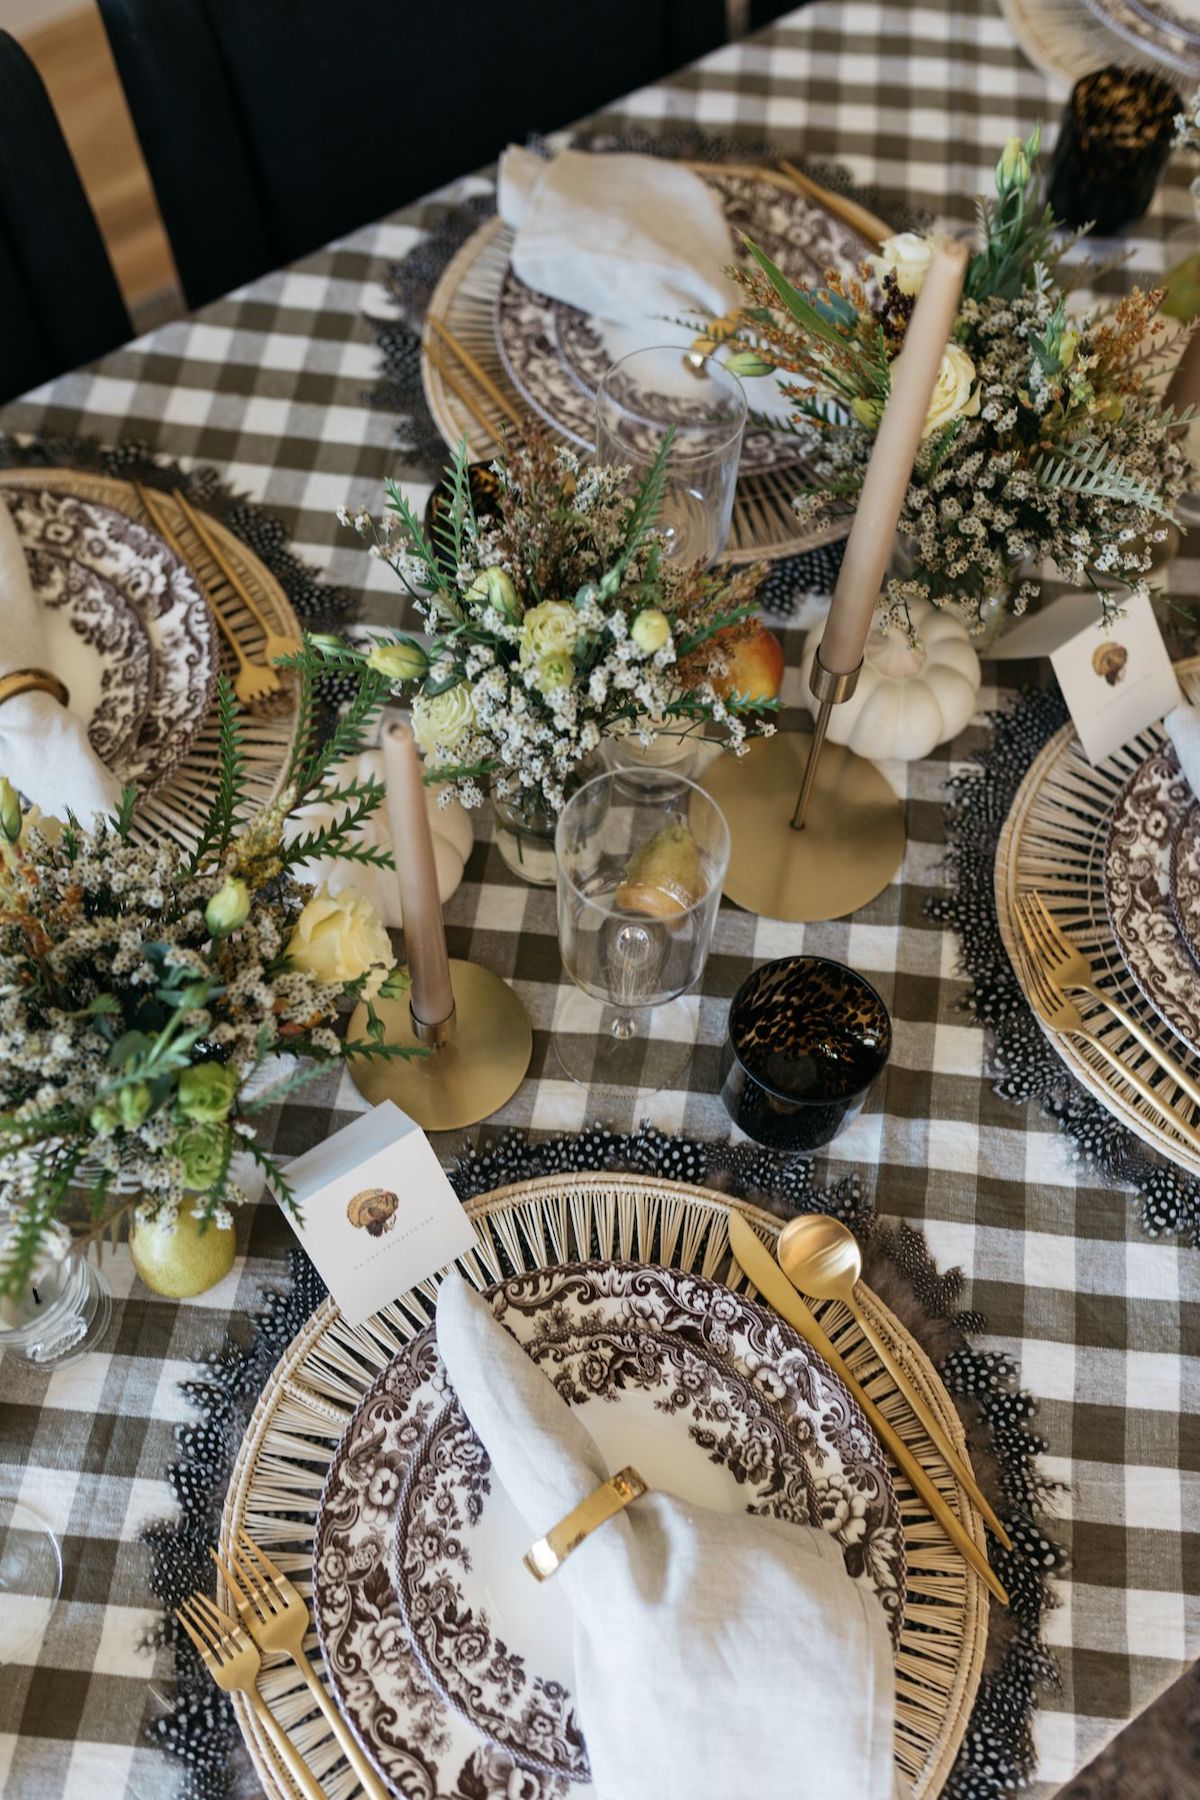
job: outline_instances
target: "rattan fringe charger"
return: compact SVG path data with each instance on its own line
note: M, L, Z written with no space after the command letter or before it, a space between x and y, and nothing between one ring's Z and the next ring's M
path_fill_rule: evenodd
M1017 895L1036 888L1063 930L1090 957L1100 987L1109 991L1177 1063L1200 1081L1200 1060L1160 1017L1131 979L1109 920L1103 885L1104 850L1116 796L1133 771L1165 742L1165 732L1152 726L1096 768L1088 762L1071 723L1052 737L1031 766L1014 799L997 848L995 880L996 908L1001 937L1019 983L1028 998L1014 909ZM1120 1121L1183 1168L1200 1175L1200 1152L1194 1140L1173 1131L1091 1045L1046 1029L1046 1035L1070 1072ZM1158 1075L1158 1066L1121 1025L1114 1023L1103 1034L1116 1055L1148 1081L1153 1079L1165 1105L1190 1114L1188 1098L1174 1082ZM1199 656L1176 663L1176 673L1189 699L1196 703L1200 690ZM1104 1015L1084 1004L1085 1020L1092 1029L1101 1029Z
M222 1519L225 1539L243 1527L311 1597L311 1554L318 1500L335 1448L366 1388L400 1349L425 1327L434 1309L439 1278L429 1278L355 1329L346 1324L332 1300L323 1304L289 1346L260 1396L232 1473ZM478 1234L476 1248L457 1265L478 1289L516 1272L594 1258L643 1261L728 1280L728 1199L711 1191L635 1174L563 1174L531 1180L478 1197L465 1206ZM896 1469L892 1470L906 1540L907 1600L897 1664L896 1765L917 1800L938 1795L954 1763L980 1682L987 1629L987 1594ZM836 1301L814 1308L860 1381L983 1546L982 1519L966 1504L939 1457L847 1311ZM265 1659L261 1691L332 1799L342 1800L358 1790L328 1729L291 1664L277 1657ZM913 1382L961 1452L965 1439L954 1405L920 1346L868 1290L858 1290L871 1321L893 1342ZM234 1696L238 1721L267 1796L290 1796L290 1788L244 1699ZM735 1203L766 1242L775 1243L782 1221L753 1207ZM319 1666L313 1633L309 1652Z
M497 299L510 262L513 234L498 217L486 221L451 259L429 302L428 316L445 324L517 415L529 414L528 402L510 380L499 351L495 319ZM733 512L723 560L737 564L785 556L842 540L850 528L848 519L801 531L791 502L807 478L802 464L775 471L738 477ZM474 401L493 427L487 433L423 351L422 373L429 412L448 446L453 447L465 437L473 458L493 458L512 427L491 395L472 383Z
M167 780L140 797L134 820L133 837L147 841L168 837L189 848L194 845L219 777L217 714L215 696L183 759ZM297 731L295 679L284 674L281 692L260 706L239 708L247 797L258 806L275 799ZM172 496L155 490L163 512L210 599L252 663L265 664L265 633L194 533ZM0 484L36 489L46 488L109 506L155 530L144 514L131 482L80 470L30 467L0 471ZM206 522L251 595L280 633L300 638L302 628L278 580L227 527L208 514ZM232 676L236 667L223 633L218 633L221 667Z

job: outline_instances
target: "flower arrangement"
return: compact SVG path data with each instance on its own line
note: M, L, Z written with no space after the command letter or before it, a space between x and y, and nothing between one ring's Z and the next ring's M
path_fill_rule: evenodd
M278 1161L255 1141L255 1116L341 1058L403 1054L385 1041L372 1001L402 985L386 932L355 890L310 892L292 872L309 858L326 854L390 865L389 854L353 838L353 828L382 802L382 783L337 779L335 765L356 752L388 692L387 680L367 669L343 717L326 741L314 744L315 689L327 655L310 639L290 666L298 672L300 728L278 801L253 813L247 808L237 709L228 681L219 684L220 780L196 847L189 855L173 843L135 841L135 790L126 790L117 814L90 829L23 811L11 784L0 779L0 1204L18 1220L0 1271L0 1295L18 1292L27 1280L48 1226L72 1193L85 1189L97 1233L126 1212L172 1224L190 1193L195 1216L223 1227L243 1195L232 1172L235 1151L246 1151L262 1167L282 1202L294 1203ZM346 997L367 999L369 1028L363 1042L344 1042L332 1029L338 1006ZM332 821L285 837L284 822L298 803L318 798L333 805ZM304 1061L257 1092L250 1079L269 1057L288 1052Z
M603 737L635 736L646 746L658 735L684 735L715 723L729 748L740 752L749 733L774 729L760 716L778 703L721 691L738 643L753 632L753 597L763 569L710 573L669 562L654 524L662 493L669 444L631 495L624 468L582 465L576 454L531 434L495 470L499 485L495 517L478 518L472 505L465 445L458 448L448 471L449 503L429 537L396 484L389 484L386 515L341 512L400 578L428 632L428 642L399 633L363 652L346 651L411 696L413 730L445 795L477 807L489 786L495 798L517 810L557 812Z
M1153 544L1162 539L1189 474L1189 459L1176 426L1191 415L1164 410L1154 384L1169 361L1159 293L1134 290L1114 306L1070 316L1058 269L1067 244L1056 242L1053 216L1040 200L1037 131L1026 141L1011 139L996 165L996 197L978 204L982 243L970 260L953 337L946 348L898 529L911 542L911 572L888 580L882 623L907 625L907 605L918 598L959 609L973 631L982 629L991 603L1008 599L1018 615L1040 589L1035 575L1020 572L1051 561L1068 581L1093 587L1106 617L1120 610L1116 587L1146 593ZM750 306L708 328L709 339L736 340L735 362L744 376L781 372L815 481L795 502L804 520L854 506L931 250L925 238L907 232L886 241L854 279L831 272L819 290L799 291L751 244L758 267L738 275Z

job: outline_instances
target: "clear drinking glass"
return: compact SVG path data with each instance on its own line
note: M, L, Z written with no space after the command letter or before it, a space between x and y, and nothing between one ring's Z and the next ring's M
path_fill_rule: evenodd
M72 1248L70 1232L60 1223L52 1220L46 1229L37 1265L24 1292L0 1301L0 1353L40 1369L59 1370L96 1348L108 1330L112 1314L111 1289L100 1271ZM18 1225L10 1213L0 1209L0 1267L4 1262Z
M723 550L729 529L747 409L745 394L739 379L711 357L699 357L675 347L649 348L631 353L609 369L600 382L596 397L597 462L629 466L634 480L644 479L669 432L674 431L666 473L666 483L657 528L666 541L666 553L679 562L712 564Z
M573 796L560 815L556 836L559 939L564 967L576 987L563 993L555 1017L555 1045L561 1064L575 1080L653 1090L668 1084L690 1060L699 1024L699 985L708 954L730 852L729 828L718 806L704 790L680 775L670 779L665 771L628 768L594 777Z

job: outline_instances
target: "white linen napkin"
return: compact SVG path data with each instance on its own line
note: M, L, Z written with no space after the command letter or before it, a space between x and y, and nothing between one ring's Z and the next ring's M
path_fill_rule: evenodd
M751 1794L762 1800L886 1800L893 1792L893 1666L885 1615L872 1594L847 1576L838 1545L822 1531L743 1513L723 1515L654 1490L596 1530L554 1574L574 1614L575 1697L588 1748L597 1800L705 1800ZM453 1274L442 1285L437 1308L437 1345L459 1400L489 1454L495 1475L529 1526L532 1544L611 1474L584 1423L465 1282Z
M37 805L42 812L62 818L69 809L85 825L115 809L120 797L120 784L98 759L88 740L86 721L45 692L29 692L0 703L0 770L25 797ZM24 554L9 508L0 500L0 676L22 668L47 669L69 682L69 678L50 667L42 610L32 590Z
M625 325L644 320L720 316L739 303L740 291L724 271L735 259L730 231L717 196L697 174L667 159L635 154L593 154L565 149L550 161L511 145L500 159L497 208L515 234L511 263L517 276L529 286L597 318ZM645 343L668 341L651 336Z
M1164 726L1175 749L1183 774L1196 795L1200 798L1200 713L1190 704L1181 701L1164 719Z

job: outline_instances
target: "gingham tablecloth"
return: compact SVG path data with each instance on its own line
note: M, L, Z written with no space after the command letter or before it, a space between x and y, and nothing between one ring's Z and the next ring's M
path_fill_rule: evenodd
M524 1087L494 1123L547 1131L577 1128L600 1111L618 1128L642 1120L715 1138L730 1130L714 1088L726 1001L754 963L801 948L847 960L880 986L896 1018L894 1055L862 1115L823 1155L830 1170L861 1169L874 1183L879 1210L918 1222L942 1264L961 1264L996 1345L1020 1360L1024 1385L1040 1397L1046 1476L1063 1487L1055 1528L1074 1559L1047 1627L1062 1673L1062 1692L1045 1699L1036 1724L1040 1796L1054 1792L1200 1650L1200 1254L1141 1234L1128 1194L1092 1184L1046 1119L995 1098L984 1073L985 1035L960 1014L955 942L924 916L944 847L943 781L983 740L974 727L953 749L907 771L909 841L902 879L852 920L799 928L723 908L704 985L700 1047L685 1091L601 1100L558 1077L551 1042L561 985L553 895L513 880L483 836L447 912L452 953L480 959L513 981L535 1021L534 1061ZM0 1490L34 1502L61 1532L66 1568L63 1600L31 1661L0 1678L0 1790L11 1800L169 1795L175 1771L140 1743L142 1725L170 1700L168 1659L144 1644L156 1620L139 1531L172 1508L163 1473L175 1457L174 1427L191 1415L177 1385L229 1327L241 1331L263 1283L279 1272L288 1230L269 1203L241 1218L236 1271L201 1301L173 1305L135 1284L123 1250L107 1266L117 1297L115 1326L103 1350L50 1379L4 1366L0 1410ZM206 461L284 518L302 554L366 593L369 618L394 621L399 603L390 579L334 521L339 502L376 502L385 476L404 471L392 447L393 421L365 401L380 366L367 314L384 314L384 269L418 237L417 208L335 245L8 407L0 427L141 441L186 463ZM844 161L858 182L965 223L1005 136L1057 118L1063 98L1027 63L989 0L916 5L820 0L755 40L729 46L671 81L633 95L615 114L623 123L693 122L714 136L735 127L795 155ZM299 1153L348 1120L363 1104L347 1077L307 1092L266 1124L280 1153ZM1137 271L1160 270L1167 231L1189 217L1188 168L1177 167L1131 242ZM798 701L799 633L789 633L789 701ZM1183 564L1175 585L1200 592L1200 567ZM464 1146L458 1136L438 1143L447 1160Z

